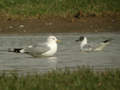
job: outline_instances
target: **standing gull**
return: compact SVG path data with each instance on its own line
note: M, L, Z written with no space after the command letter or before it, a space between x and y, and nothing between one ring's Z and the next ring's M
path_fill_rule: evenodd
M58 39L54 36L49 36L46 42L44 43L40 43L32 45L30 45L24 48L18 48L10 49L7 51L20 53L25 53L33 56L34 57L47 56L53 56L57 51L57 42L60 40L56 40Z
M80 50L83 51L100 51L104 49L110 42L112 39L108 39L101 42L97 44L96 43L90 44L87 43L87 37L83 36L80 36L79 39L76 40L76 42L80 42Z

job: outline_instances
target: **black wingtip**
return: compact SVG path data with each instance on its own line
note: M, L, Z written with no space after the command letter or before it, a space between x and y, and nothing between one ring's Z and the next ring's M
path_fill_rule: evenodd
M112 41L114 39L106 39L108 40L104 40L103 43L106 43Z
M20 53L20 50L23 48L10 48L9 47L8 52L11 52Z

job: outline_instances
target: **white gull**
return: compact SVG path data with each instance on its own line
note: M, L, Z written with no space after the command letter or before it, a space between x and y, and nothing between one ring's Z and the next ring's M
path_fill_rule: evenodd
M25 53L33 56L34 57L49 56L53 56L57 51L57 43L59 40L54 36L49 36L47 39L47 41L43 43L39 43L27 46L28 47L22 48L16 48L10 49L7 51L20 53Z
M83 51L100 51L104 49L110 42L112 39L108 39L101 42L97 44L98 43L92 43L88 44L87 39L88 38L84 36L80 36L76 41L76 42L80 42L80 50Z

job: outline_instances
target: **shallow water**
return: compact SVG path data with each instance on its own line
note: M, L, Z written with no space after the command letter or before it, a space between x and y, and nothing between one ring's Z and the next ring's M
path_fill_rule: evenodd
M24 54L19 54L17 53L7 52L8 47L9 48L20 47L20 48L34 43L40 42L44 42L48 36L51 34L46 34L28 35L5 35L1 35L0 38L0 71L9 71L28 72L33 72L31 73L38 72L44 72L58 68L66 68L64 67L74 68L78 66L90 66L94 69L99 70L103 70L107 68L120 68L120 34L118 33L99 33L95 34L88 33L90 34L71 33L57 33L59 34L54 34L56 37L62 41L58 46L58 50L56 54L52 57L48 57L34 58L32 56ZM80 53L79 44L74 41L81 35L85 35L89 38L88 42L99 42L109 38L113 38L115 40L112 40L110 44L102 51L98 52L81 52Z

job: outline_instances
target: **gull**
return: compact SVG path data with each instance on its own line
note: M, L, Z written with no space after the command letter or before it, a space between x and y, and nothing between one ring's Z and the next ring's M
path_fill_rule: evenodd
M57 51L57 42L59 42L59 40L54 36L49 36L47 39L47 41L43 43L39 43L27 46L28 47L22 48L18 48L8 49L9 52L24 53L31 55L34 57L49 56L53 56Z
M108 39L101 42L97 44L98 43L88 44L87 39L88 38L84 36L80 36L79 39L76 40L76 42L80 42L80 50L83 51L89 51L87 52L92 51L102 51L106 46L110 44L110 41L113 39Z

